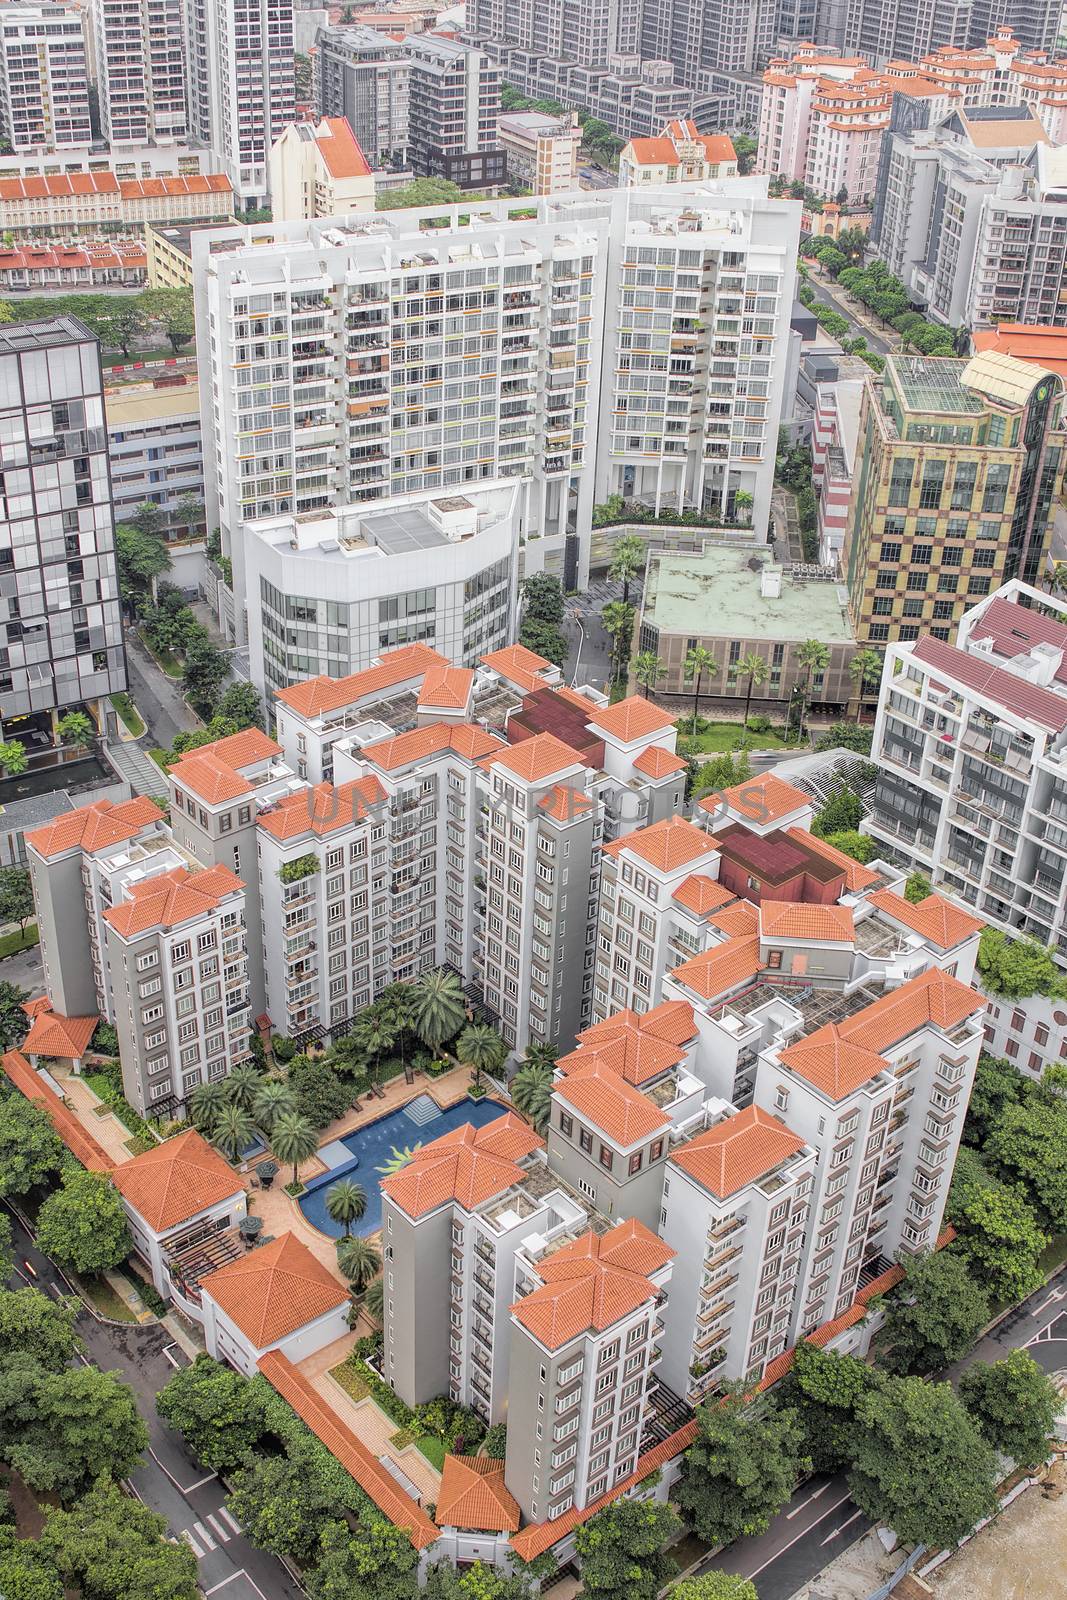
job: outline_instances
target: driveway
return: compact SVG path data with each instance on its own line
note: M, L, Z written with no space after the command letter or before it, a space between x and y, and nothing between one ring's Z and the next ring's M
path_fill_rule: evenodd
M583 592L566 598L562 631L568 643L568 656L562 669L565 683L579 685L588 684L606 691L613 643L599 621L604 606L613 600L621 600L623 589L621 581L606 578L594 579ZM639 615L642 588L640 579L630 582L629 601Z
M125 637L126 653L131 695L146 724L154 744L168 749L179 731L195 731L202 725L182 697L180 686L163 673L132 629L127 629Z
M10 983L28 991L31 996L39 994L44 990L44 976L40 945L36 945L26 950L19 952L0 961L0 981Z

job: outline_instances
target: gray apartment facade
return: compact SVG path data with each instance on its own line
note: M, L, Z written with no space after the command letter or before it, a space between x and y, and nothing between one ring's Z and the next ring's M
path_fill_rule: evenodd
M55 714L83 704L95 713L104 697L127 686L114 541L114 517L98 343L81 322L68 315L45 321L0 327L0 622L5 626L0 648L0 720L5 734L50 732Z
M408 90L410 67L405 44L368 26L319 28L313 65L317 106L321 118L346 117L367 159L376 167L389 157L404 162L408 141Z

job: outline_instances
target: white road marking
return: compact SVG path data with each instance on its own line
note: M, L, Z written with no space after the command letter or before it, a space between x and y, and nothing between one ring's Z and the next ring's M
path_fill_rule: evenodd
M174 1368L180 1370L181 1365L172 1352L173 1346L163 1347L162 1354Z
M201 1560L204 1554L188 1529L182 1529L180 1533L180 1537L185 1540L193 1552L197 1560Z
M805 1500L791 1511L786 1514L786 1520L790 1520L799 1514L821 1496L829 1486L829 1481L822 1485L816 1490Z
M229 1511L227 1507L224 1505L219 1507L218 1514L232 1528L233 1532L239 1534L243 1533L242 1527Z
M190 1485L182 1485L150 1446L149 1454L170 1481L181 1493L186 1494L216 1479L218 1474L213 1472L202 1477Z
M847 1502L850 1497L847 1493L829 1507L825 1511L815 1522L798 1532L789 1542L773 1552L760 1566L744 1574L747 1578L752 1579L765 1569L776 1561L790 1548L802 1539L808 1537L815 1527L841 1505Z
M826 1545L836 1538L853 1522L863 1514L861 1510L857 1509L851 1517L849 1518L830 1534L820 1541L820 1545Z
M228 1542L232 1536L231 1531L222 1524L215 1515L211 1513L207 1513L205 1519L222 1542Z
M217 1543L199 1520L193 1523L193 1529L197 1537L206 1547L208 1551L214 1551L217 1547Z

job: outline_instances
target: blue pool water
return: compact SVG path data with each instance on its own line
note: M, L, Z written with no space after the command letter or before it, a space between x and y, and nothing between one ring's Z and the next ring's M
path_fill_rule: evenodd
M326 1191L340 1177L352 1178L363 1186L367 1196L367 1212L352 1231L369 1236L381 1227L381 1171L395 1151L426 1144L463 1124L482 1126L502 1115L507 1108L490 1098L475 1100L467 1098L442 1111L429 1095L420 1095L406 1106L344 1136L319 1152L331 1163L331 1170L311 1180L298 1204L309 1222L323 1233L334 1238L342 1236L344 1228L330 1218L326 1210Z

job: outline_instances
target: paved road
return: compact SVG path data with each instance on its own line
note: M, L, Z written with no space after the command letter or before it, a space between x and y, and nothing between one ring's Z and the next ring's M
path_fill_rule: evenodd
M0 982L7 982L28 991L31 996L39 994L44 989L44 977L40 946L36 945L29 949L19 952L0 961Z
M613 173L597 167L580 167L579 172L580 186L587 189L602 189L613 188L617 186L617 176Z
M622 582L606 578L594 579L585 591L566 599L563 632L569 647L568 657L563 667L564 679L569 684L588 684L606 690L613 642L601 625L599 618L605 604L622 598ZM639 612L641 600L641 580L631 580L628 600Z
M816 279L813 274L808 280L817 299L830 306L841 314L849 324L851 338L863 337L866 341L868 349L883 354L889 352L893 347L885 336L875 331L857 318L854 305L848 301L845 291L836 287L831 288L824 280Z
M155 1396L178 1366L188 1365L186 1356L171 1343L163 1325L116 1325L101 1323L87 1313L81 1313L77 1326L90 1358L103 1370L116 1371L133 1389L150 1435L148 1455L129 1480L141 1501L166 1518L174 1535L187 1543L198 1559L198 1580L206 1596L221 1595L227 1600L302 1600L302 1592L277 1560L251 1546L225 1508L225 1492L217 1476L194 1465L177 1435L163 1425L155 1410ZM12 1216L16 1261L30 1260L37 1273L37 1286L54 1293L65 1289L51 1262L37 1250L27 1230ZM13 1288L32 1280L20 1272Z
M754 1582L759 1600L785 1600L873 1526L851 1501L844 1474L831 1476L818 1474L803 1484L765 1534L738 1542L701 1565L697 1572L718 1570L740 1574ZM1003 1321L964 1361L948 1371L951 1378L976 1360L996 1361L1016 1348L1025 1347L1046 1373L1067 1368L1067 1268L1061 1268L1051 1281Z
M125 639L131 695L146 724L154 744L168 749L179 731L194 731L201 725L185 703L177 686L161 672L132 629L127 629Z

